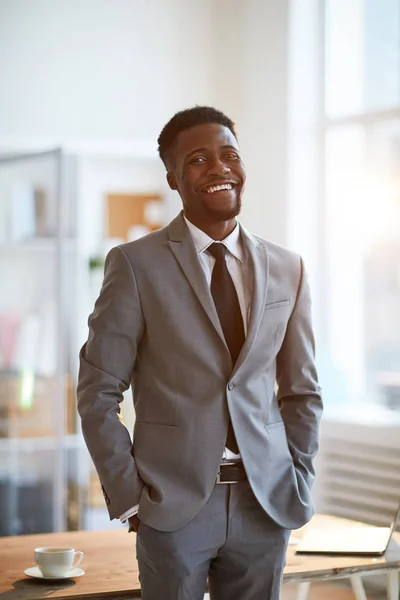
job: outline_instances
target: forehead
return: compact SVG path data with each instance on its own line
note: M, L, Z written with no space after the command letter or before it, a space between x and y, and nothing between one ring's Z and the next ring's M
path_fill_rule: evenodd
M214 151L224 146L231 146L238 149L238 144L235 137L228 127L218 124L209 123L195 126L181 132L177 137L174 147L174 154L176 158L183 158L195 150L202 148L210 151Z

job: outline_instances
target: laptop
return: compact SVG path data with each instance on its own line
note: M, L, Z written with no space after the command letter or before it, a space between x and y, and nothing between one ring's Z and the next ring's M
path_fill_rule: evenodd
M296 549L296 553L303 554L318 554L341 555L368 556L382 556L386 551L395 529L400 516L400 504L399 504L393 521L390 527L386 527L366 526L362 528L357 526L339 527L335 529L312 528L307 531L297 545Z

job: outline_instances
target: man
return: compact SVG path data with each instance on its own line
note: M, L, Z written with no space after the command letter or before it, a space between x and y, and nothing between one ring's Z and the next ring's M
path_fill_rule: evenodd
M232 120L211 107L197 107L175 114L159 136L159 153L166 167L169 186L180 194L184 211L165 228L136 241L112 249L107 258L103 286L89 321L89 339L82 349L78 401L84 436L98 473L111 518L129 519L131 528L137 531L137 552L143 600L201 600L207 577L212 600L277 600L290 530L302 526L313 514L310 488L314 475L312 461L317 452L319 423L322 407L314 360L309 290L301 258L294 253L248 233L237 221L246 177ZM132 385L136 417L132 444L127 430L119 419L119 403L128 385Z

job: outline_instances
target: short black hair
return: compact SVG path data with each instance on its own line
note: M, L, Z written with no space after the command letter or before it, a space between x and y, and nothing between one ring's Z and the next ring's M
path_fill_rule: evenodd
M219 124L228 128L237 139L234 122L223 113L215 108L207 106L195 106L195 107L183 110L175 114L163 128L158 138L158 152L164 164L167 168L168 156L180 132L195 126L210 123Z

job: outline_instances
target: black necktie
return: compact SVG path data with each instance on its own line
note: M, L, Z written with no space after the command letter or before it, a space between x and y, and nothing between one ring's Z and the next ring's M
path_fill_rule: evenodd
M211 281L211 291L219 318L226 342L228 346L231 356L233 365L235 364L245 339L244 326L241 312L236 290L226 264L225 258L226 248L224 244L220 243L214 243L208 247L208 251L215 257L216 261L213 269ZM238 454L238 447L230 419L229 422L226 447Z

